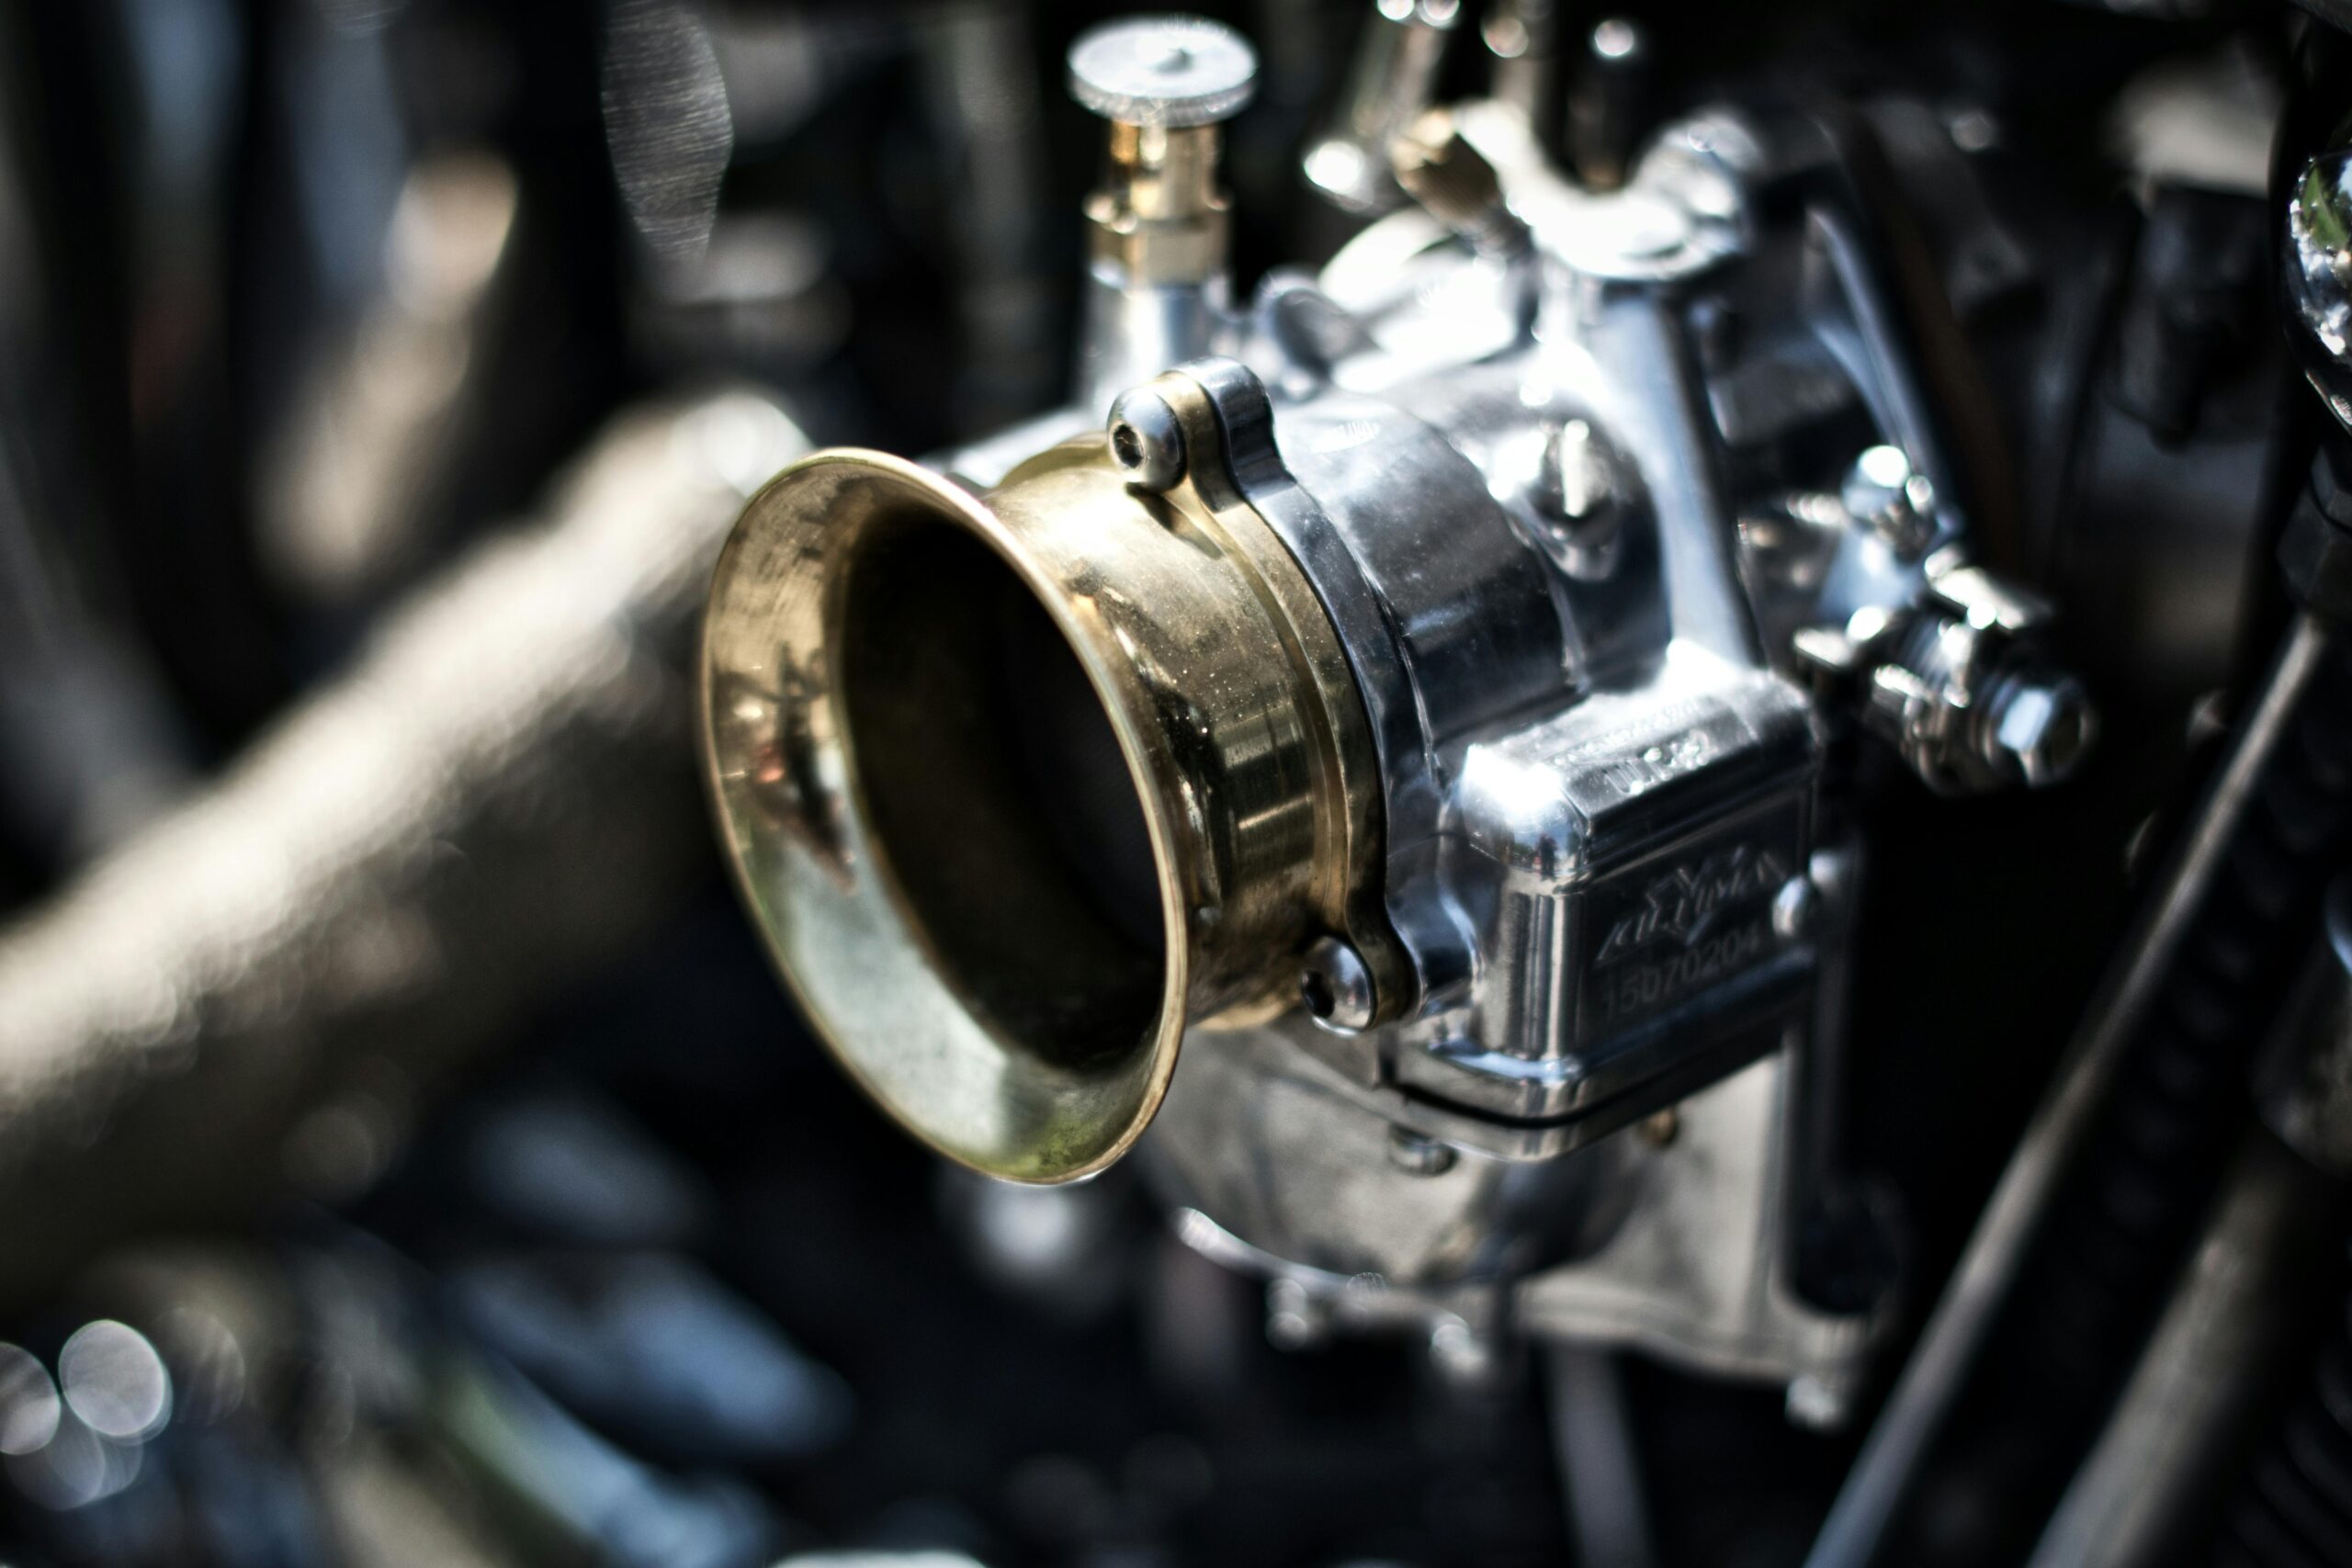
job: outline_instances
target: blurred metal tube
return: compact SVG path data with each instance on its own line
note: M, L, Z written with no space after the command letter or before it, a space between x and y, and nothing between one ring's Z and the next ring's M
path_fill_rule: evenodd
M1376 0L1357 42L1353 64L1329 129L1304 155L1304 171L1308 183L1345 212L1370 216L1402 204L1405 198L1390 173L1388 146L1431 101L1445 51L1460 15L1460 0Z
M1567 1506L1575 1562L1584 1568L1655 1568L1657 1557L1651 1531L1636 1443L1615 1351L1557 1344L1544 1351L1550 1383L1553 1435L1561 1487Z
M2139 1568L2173 1561L2238 1474L2237 1460L2262 1422L2274 1414L2279 1373L2307 1351L2308 1336L2298 1332L2334 1269L2342 1210L2335 1185L2257 1128L2245 1140L2197 1248L2105 1430L2064 1495L2030 1560L2030 1568Z
M356 664L289 713L203 796L160 820L0 939L0 1294L32 1289L109 1236L157 1222L204 1214L265 1190L283 1171L287 1133L301 1111L364 1082L396 1097L484 1044L524 1010L613 956L681 899L707 856L687 727L689 642L718 544L750 491L807 445L790 421L765 399L738 391L622 418L555 491L542 525L488 543L389 615Z

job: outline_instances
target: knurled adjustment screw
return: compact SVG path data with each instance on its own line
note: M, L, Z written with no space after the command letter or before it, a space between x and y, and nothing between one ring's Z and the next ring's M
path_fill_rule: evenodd
M1178 16L1132 18L1098 26L1080 37L1068 53L1068 89L1079 104L1108 120L1136 126L1177 129L1209 125L1229 118L1248 104L1254 91L1257 61L1251 46L1235 30L1205 18Z

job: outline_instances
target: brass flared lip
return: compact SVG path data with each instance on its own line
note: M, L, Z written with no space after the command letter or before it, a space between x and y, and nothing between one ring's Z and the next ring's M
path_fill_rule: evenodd
M953 481L899 457L868 450L833 448L785 468L749 503L716 567L699 660L698 742L731 874L774 964L831 1055L897 1122L934 1151L991 1176L1042 1184L1080 1179L1116 1162L1149 1123L1166 1092L1182 1040L1191 973L1174 767L1155 728L1137 718L1148 698L1100 614L989 508ZM842 566L866 527L910 509L957 527L987 545L1038 602L1076 656L1114 730L1149 834L1162 923L1160 1001L1149 1035L1122 1069L1090 1076L1038 1063L962 996L872 833L855 746L842 716L838 637ZM763 738L796 755L753 754Z

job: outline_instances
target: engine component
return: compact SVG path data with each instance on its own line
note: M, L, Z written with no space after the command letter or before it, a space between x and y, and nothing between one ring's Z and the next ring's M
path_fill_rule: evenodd
M2279 556L2300 604L2229 757L1976 1227L1945 1294L1847 1480L1809 1561L1816 1568L1871 1562L1887 1546L1917 1478L1969 1388L1984 1386L1981 1367L2014 1301L2065 1302L2066 1311L2022 1314L2023 1368L2003 1385L2010 1406L2032 1405L2032 1438L1986 1439L2038 1486L2053 1466L2038 1461L2088 1435L2124 1375L2107 1348L2138 1341L2154 1294L2176 1266L2234 1131L2209 1102L2226 1104L2278 1015L2298 959L2297 934L2316 924L2329 877L2341 865L2352 823L2346 771L2339 527L2329 513L2343 450L2335 431L2322 434L2311 486L2287 517ZM2344 378L2344 343L2324 305L2343 256L2332 155L2306 164L2286 205L2282 289L2295 352L2331 413ZM2191 1279L2174 1303L2126 1399L2162 1397L2199 1337L2242 1333L2224 1289ZM2112 1536L2119 1552L2167 1522L2139 1519L2109 1529L2114 1467L2155 1460L2097 1450L2044 1550L2072 1558L2085 1529ZM2251 1236L2278 1223L2257 1211L2291 1206L2260 1190L2277 1178L2256 1154L2228 1175L2233 1245L2262 1253ZM2199 1413L2222 1421L2224 1401L2205 1396Z
M57 1564L839 1563L1978 1564L2352 1561L2352 0L1569 7L1552 0L1291 0L1094 27L1122 6L613 0L589 6L98 0L0 18L0 1561Z
M2337 422L2352 430L2352 276L2346 274L2352 260L2352 148L2335 150L2312 160L2303 170L2290 205L2283 268L2290 312L2298 330L2290 334L2312 384Z
M1267 1274L1327 1319L1418 1325L1462 1349L1509 1330L1647 1348L1730 1373L1785 1381L1802 1418L1842 1415L1885 1292L1819 1305L1795 1282L1792 1154L1823 962L1846 932L1816 916L1815 801L1834 735L1883 736L1929 787L1950 794L2064 779L2091 739L2087 699L2041 651L2041 605L1974 564L1961 473L1908 355L1869 220L1834 176L1841 142L1805 122L1710 111L1668 128L1609 193L1565 179L1516 109L1487 101L1398 118L1393 174L1419 203L1366 230L1316 280L1277 273L1245 318L1226 311L1205 122L1239 99L1247 47L1204 23L1148 21L1098 30L1072 49L1073 90L1113 119L1110 186L1096 203L1098 299L1148 299L1148 312L1094 311L1087 366L1164 364L1115 398L1105 427L1009 463L1001 443L925 468L872 452L824 452L787 469L751 505L720 562L705 633L704 728L724 840L778 964L849 1071L933 1148L993 1176L1058 1182L1101 1170L1163 1110L1152 1162L1196 1247ZM1180 341L1224 350L1167 368Z
M1221 123L1246 106L1255 87L1256 59L1249 45L1227 28L1179 18L1159 18L1097 29L1070 51L1069 86L1075 99L1110 122L1104 184L1087 203L1091 245L1081 380L1087 400L1099 406L1135 382L1209 349L1229 306L1227 202L1216 185Z
M1391 170L1390 145L1430 100L1450 35L1460 20L1460 0L1378 0L1364 19L1347 82L1328 131L1306 154L1303 170L1308 181L1337 207L1358 214L1376 213L1399 206L1405 198Z

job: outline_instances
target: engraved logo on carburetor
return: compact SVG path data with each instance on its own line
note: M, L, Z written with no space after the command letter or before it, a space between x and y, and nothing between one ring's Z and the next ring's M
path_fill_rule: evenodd
M1604 940L1593 964L1596 969L1614 964L1666 939L1676 939L1688 947L1705 936L1720 912L1750 898L1770 894L1789 877L1771 852L1741 846L1678 866L1648 884L1640 906L1619 919Z

